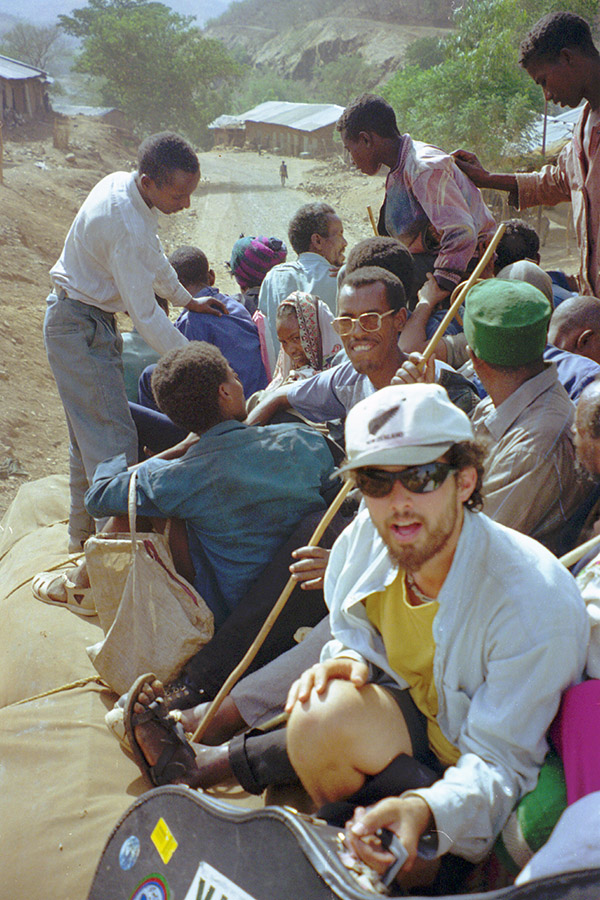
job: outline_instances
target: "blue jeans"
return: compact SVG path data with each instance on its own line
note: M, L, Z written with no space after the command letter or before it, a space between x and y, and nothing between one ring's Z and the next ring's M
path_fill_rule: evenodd
M95 531L94 522L85 509L84 497L98 463L124 452L130 465L137 461L137 433L129 412L124 382L121 354L122 340L116 328L114 316L97 308L52 292L47 299L47 309L44 324L44 340L48 358L64 408L69 433L70 491L69 545L72 550Z

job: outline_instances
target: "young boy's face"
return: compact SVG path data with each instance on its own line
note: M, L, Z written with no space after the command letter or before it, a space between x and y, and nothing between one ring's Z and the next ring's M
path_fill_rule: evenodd
M350 154L355 165L362 173L369 175L375 175L379 170L382 164L377 152L373 136L370 132L360 132L356 140L353 140L344 133L341 134L343 144L345 148Z
M583 89L580 68L577 64L579 56L571 51L562 51L556 59L532 59L527 66L526 70L530 76L542 89L547 100L565 106L573 108L577 107L583 98Z

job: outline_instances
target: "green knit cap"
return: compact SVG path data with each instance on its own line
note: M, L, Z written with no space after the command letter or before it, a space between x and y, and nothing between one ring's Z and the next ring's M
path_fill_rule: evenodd
M519 367L542 357L547 340L548 325L552 312L551 304L540 290L525 282L488 279L474 286L468 293L465 304L464 323L464 332L469 346L477 357L491 364L510 367Z

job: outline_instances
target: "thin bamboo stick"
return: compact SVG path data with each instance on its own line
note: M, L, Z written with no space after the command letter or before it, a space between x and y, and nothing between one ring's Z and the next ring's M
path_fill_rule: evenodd
M367 206L367 210L374 234L377 238L378 235L379 237L377 227L371 205Z
M573 565L577 562L590 550L596 547L600 546L600 535L597 535L575 548L558 559L567 568Z
M497 245L505 231L506 225L503 223L499 225L495 234L482 257L469 277L460 288L455 298L440 324L428 344L424 352L424 365L433 353L437 344L443 335L448 326L455 316L459 309L467 292L479 278L491 259Z

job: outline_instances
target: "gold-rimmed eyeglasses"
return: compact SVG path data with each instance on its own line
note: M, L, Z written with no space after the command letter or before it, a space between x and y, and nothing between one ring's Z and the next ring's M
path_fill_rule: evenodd
M344 316L337 317L332 320L332 325L337 334L344 336L348 335L353 331L355 322L358 322L362 330L366 332L375 332L381 329L382 321L385 317L395 313L395 310L390 310L382 314L375 312L367 312L360 315L358 317Z

